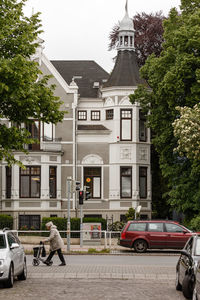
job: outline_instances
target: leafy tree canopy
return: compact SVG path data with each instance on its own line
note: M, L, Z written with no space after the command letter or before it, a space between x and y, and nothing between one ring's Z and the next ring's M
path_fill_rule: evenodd
M141 75L147 82L149 87L140 86L130 98L132 102L139 101L142 107L145 112L152 112L148 116L148 124L154 132L153 141L156 149L159 154L159 160L162 173L168 181L169 192L167 194L170 198L170 205L177 210L185 213L188 218L200 210L199 196L200 186L199 180L200 170L199 164L194 161L190 161L185 157L180 157L178 152L173 149L177 147L177 139L174 135L172 125L175 119L179 118L180 114L176 108L185 106L192 107L199 102L200 96L199 74L200 70L200 5L199 1L181 0L181 12L178 12L175 8L170 11L169 18L164 21L164 43L162 44L163 50L158 58L153 54L147 59L145 64L141 69Z
M49 76L43 76L36 61L31 60L32 55L34 55L38 46L37 41L38 36L41 32L41 25L38 13L33 15L29 18L24 16L23 9L26 0L0 0L0 100L0 118L9 120L11 125L9 128L5 125L5 122L1 121L0 130L0 160L5 159L9 164L16 163L12 150L27 152L23 148L23 144L29 144L34 141L29 139L29 135L28 131L20 127L20 123L31 123L35 119L49 123L49 122L56 123L62 121L65 112L58 111L62 102L58 98L54 96L54 86L48 85Z

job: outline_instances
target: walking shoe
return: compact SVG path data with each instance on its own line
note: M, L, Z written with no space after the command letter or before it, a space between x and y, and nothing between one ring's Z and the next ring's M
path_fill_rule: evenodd
M48 261L46 260L42 262L48 266L51 266L52 265L52 261Z
M63 263L59 264L59 266L65 266L67 264L65 262L61 262Z

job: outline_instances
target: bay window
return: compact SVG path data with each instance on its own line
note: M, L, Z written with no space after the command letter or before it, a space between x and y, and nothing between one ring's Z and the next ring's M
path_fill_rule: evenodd
M26 166L26 169L24 169L20 168L20 198L40 198L40 194L41 178L41 168L37 166Z
M120 170L120 197L123 198L131 198L132 196L132 167L121 167Z

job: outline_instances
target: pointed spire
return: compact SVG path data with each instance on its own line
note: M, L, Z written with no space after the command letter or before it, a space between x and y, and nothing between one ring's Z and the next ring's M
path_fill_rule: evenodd
M128 0L126 0L125 11L128 16Z

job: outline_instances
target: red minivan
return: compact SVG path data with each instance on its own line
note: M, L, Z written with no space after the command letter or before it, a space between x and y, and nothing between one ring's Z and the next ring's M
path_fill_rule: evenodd
M163 221L157 220L150 220L148 221L128 221L124 227L121 233L120 241L120 245L126 247L130 248L134 248L136 252L141 253L145 252L148 249L182 249L189 238L194 233L190 230L176 222L167 220Z

